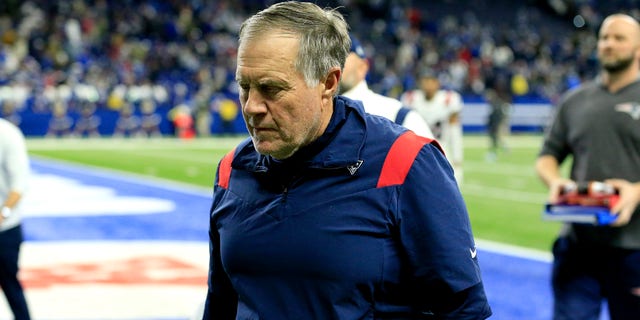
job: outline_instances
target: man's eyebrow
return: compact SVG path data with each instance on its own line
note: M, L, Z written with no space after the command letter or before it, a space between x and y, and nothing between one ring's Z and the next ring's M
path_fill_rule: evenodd
M288 82L284 80L274 79L264 79L256 81L258 85L263 85L273 86L286 87L288 86Z
M248 83L252 83L260 85L275 85L286 84L287 82L286 80L276 79L271 78L253 79L249 79L244 77L238 76L234 81Z

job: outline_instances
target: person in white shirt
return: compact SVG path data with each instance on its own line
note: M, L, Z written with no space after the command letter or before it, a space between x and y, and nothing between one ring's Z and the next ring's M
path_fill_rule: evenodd
M18 127L4 119L0 118L0 254L0 285L16 320L29 320L30 316L22 286L17 276L19 270L18 261L21 245L23 241L19 203L25 191L26 191L30 165L24 136Z
M440 143L453 167L456 178L460 184L463 180L463 133L460 115L464 105L463 99L460 94L453 90L442 89L438 76L433 70L426 70L420 75L419 84L419 88L405 92L401 98L402 103L417 111L428 124L436 139Z
M434 136L429 127L422 117L415 111L403 106L399 100L376 93L369 88L366 79L369 68L369 63L367 59L363 48L361 44L353 35L351 38L351 51L346 60L344 65L342 78L340 84L341 95L354 100L358 100L362 101L366 112L372 114L384 117L401 125L421 136L434 139Z

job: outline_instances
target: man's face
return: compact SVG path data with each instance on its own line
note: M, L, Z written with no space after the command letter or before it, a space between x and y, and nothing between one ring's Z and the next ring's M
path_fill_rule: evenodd
M344 67L343 74L340 85L341 92L346 92L350 90L364 80L368 71L368 62L361 58L355 53L351 52L347 57Z
M421 88L429 98L432 97L439 90L440 86L439 80L433 77L425 77L420 80L420 86Z
M240 99L244 121L258 153L270 155L277 159L283 159L289 157L301 147L310 143L322 134L330 118L332 111L330 97L323 95L324 86L323 82L313 87L308 87L304 80L303 75L295 69L294 65L298 51L299 39L292 35L275 32L271 32L256 39L244 40L238 50L236 78L240 87Z
M637 27L630 22L624 19L615 18L605 21L600 30L597 48L597 55L602 67L606 70L612 73L616 73L628 69L638 58L638 40Z

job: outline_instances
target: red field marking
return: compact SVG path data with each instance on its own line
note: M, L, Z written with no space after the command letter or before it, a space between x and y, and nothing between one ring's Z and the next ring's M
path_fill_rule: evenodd
M52 265L44 267L25 267L20 270L20 278L25 288L46 288L57 285L100 284L125 285L201 285L205 286L207 282L207 271L174 258L163 256L145 256L119 260L113 260L101 262L75 263Z

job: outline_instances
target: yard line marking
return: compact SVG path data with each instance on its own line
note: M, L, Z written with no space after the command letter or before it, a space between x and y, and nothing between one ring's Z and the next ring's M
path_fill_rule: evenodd
M488 240L476 239L475 241L478 247L482 252L482 250L506 255L516 257L528 259L537 261L546 262L552 262L552 254L549 252L533 249L501 243Z

